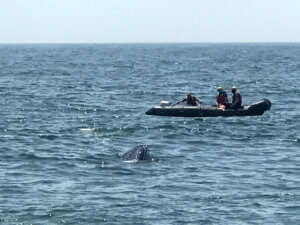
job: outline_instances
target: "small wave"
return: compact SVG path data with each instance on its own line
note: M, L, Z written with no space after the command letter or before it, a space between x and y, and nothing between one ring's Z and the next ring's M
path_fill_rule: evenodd
M92 132L96 129L94 128L80 128L80 131L85 132Z
M258 193L256 194L243 195L237 196L236 195L235 199L272 199L277 200L275 199L287 200L298 199L299 197L299 195L298 194L290 193Z
M158 62L162 64L168 64L166 65L170 64L174 64L176 63L172 60L164 59L162 59Z
M58 160L56 161L61 160L62 160L66 159L58 156L41 156L36 154L32 152L28 152L30 153L21 153L20 156L23 157L28 160L35 160L39 161L41 160L45 160L49 161L47 160L53 161Z
M132 126L126 126L107 128L102 127L88 128L80 128L79 130L82 132L89 133L93 133L105 138L116 137L121 137L119 136L125 137L130 135L137 131L141 130L146 129L145 127L138 125L134 125Z
M285 139L279 139L279 141L284 142L297 143L299 143L300 142L298 138L289 138Z
M40 138L50 140L54 140L58 138L58 136L56 135L39 135Z
M128 65L115 65L112 67L117 68L127 68L131 69L135 67L134 66Z

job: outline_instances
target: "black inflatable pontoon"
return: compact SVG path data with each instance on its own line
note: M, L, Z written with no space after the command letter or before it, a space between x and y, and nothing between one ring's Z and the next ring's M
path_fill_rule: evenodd
M248 105L244 105L242 108L236 109L222 109L215 106L173 106L161 104L160 106L155 106L150 109L145 113L148 115L166 116L181 117L210 117L227 116L225 117L234 116L253 116L262 115L266 110L270 110L272 103L267 99L263 99L262 101Z

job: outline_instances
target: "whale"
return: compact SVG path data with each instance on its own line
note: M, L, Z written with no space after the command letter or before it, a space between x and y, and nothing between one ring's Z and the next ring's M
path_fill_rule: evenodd
M121 157L123 161L128 162L152 162L153 160L153 159L150 154L150 151L147 145L139 145L128 151L124 153Z

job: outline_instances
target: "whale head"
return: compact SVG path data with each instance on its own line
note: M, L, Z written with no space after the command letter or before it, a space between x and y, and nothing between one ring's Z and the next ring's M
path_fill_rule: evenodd
M131 150L127 152L122 155L122 160L129 162L149 162L153 161L153 160L150 154L150 150L149 150L148 146L144 145L140 145L135 147Z

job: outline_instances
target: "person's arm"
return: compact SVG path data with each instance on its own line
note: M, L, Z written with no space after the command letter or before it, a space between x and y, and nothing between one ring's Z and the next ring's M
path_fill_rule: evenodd
M237 100L234 101L235 95L235 93L232 97L232 106L234 106L235 105Z
M178 101L171 106L174 106L181 103L186 101L186 97L185 99Z
M238 103L239 101L240 103L241 95L238 94L236 99L237 100L233 102L233 106L236 106Z
M237 100L233 102L232 105L233 107L237 104L238 100Z
M228 97L226 92L223 92L224 94L223 93L224 97L225 103L228 103Z
M199 105L203 103L196 98L195 99L197 103L198 101Z

